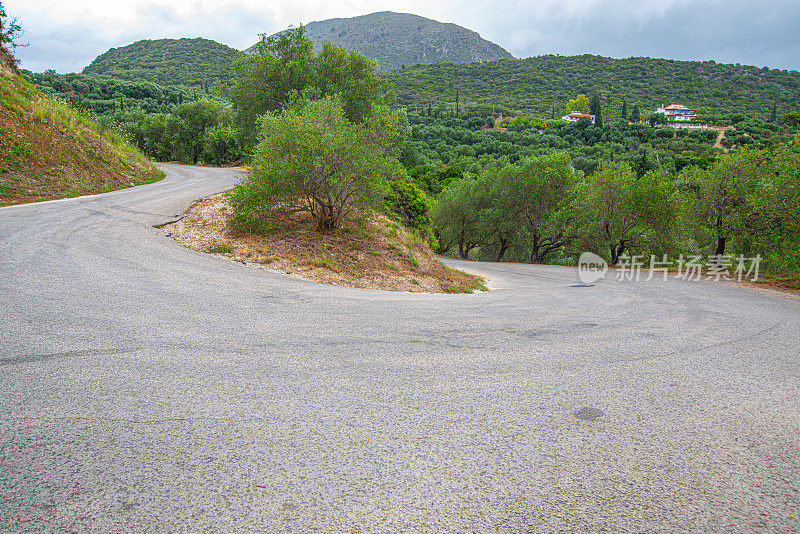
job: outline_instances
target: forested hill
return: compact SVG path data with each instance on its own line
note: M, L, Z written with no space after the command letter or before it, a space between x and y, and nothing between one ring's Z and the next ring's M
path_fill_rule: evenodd
M579 94L599 95L606 111L620 110L623 98L627 100L628 112L636 102L645 110L653 111L658 105L675 102L699 109L701 114L725 114L740 113L750 116L769 117L776 102L778 114L797 110L800 105L800 72L719 63L642 58L616 59L591 55L570 56L546 55L517 60L503 60L480 64L444 64L411 66L387 73L387 78L395 87L400 105L422 105L454 102L458 90L461 103L468 102L502 105L512 109L544 116L561 115L567 101Z
M320 51L323 41L329 41L348 50L354 50L376 61L380 70L391 70L405 65L447 62L458 63L492 61L503 58L514 58L511 54L498 45L482 38L478 33L451 23L444 23L412 14L388 12L380 12L349 18L339 18L309 23L305 28L307 37L314 42L315 51Z
M232 63L242 52L212 40L197 38L191 39L174 39L141 40L120 48L112 48L95 59L90 65L83 69L83 74L103 74L129 80L148 81L166 85L183 85L197 87L231 82L234 76Z

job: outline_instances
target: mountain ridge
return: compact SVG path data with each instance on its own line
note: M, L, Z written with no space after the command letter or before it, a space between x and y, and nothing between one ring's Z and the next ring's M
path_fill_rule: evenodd
M377 62L379 70L386 71L413 64L427 64L443 62L464 63L492 61L504 58L513 59L514 56L497 44L483 38L476 32L453 23L444 23L414 14L384 11L348 18L337 18L314 21L304 26L307 36L314 44L314 51L318 53L325 40L348 50L354 50ZM244 51L252 51L254 45Z

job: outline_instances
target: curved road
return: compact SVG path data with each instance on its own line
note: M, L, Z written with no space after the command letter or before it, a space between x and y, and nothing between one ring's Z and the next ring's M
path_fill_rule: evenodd
M263 268L189 251L152 226L179 215L195 198L226 189L236 181L235 171L165 165L165 181L103 195L0 209L0 532L34 531L493 532L800 532L800 304L782 296L718 283L601 281L592 287L578 287L574 269L510 264L451 263L487 276L496 290L476 295L431 295L383 292L320 285Z

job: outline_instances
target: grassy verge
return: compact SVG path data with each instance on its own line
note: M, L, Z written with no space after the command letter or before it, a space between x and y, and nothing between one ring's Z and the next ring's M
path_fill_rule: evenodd
M773 275L768 273L766 274L762 274L758 280L752 283L762 286L765 286L777 289L800 292L800 273L794 273L786 275Z
M0 74L0 206L100 193L160 180L165 176L142 154L114 132L103 132L90 117L62 103L41 95L19 75L11 77Z

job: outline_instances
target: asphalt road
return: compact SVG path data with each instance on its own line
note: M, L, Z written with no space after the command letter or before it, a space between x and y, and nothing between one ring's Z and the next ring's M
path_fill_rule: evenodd
M181 213L195 198L228 188L236 179L234 171L167 166L166 181L104 195L0 209L0 531L273 532L799 532L800 522L800 303L782 296L718 283L600 281L592 287L577 287L576 271L570 268L451 262L489 278L494 291L471 295L431 295L384 292L329 286L187 250L152 227Z

